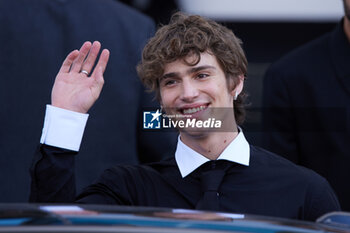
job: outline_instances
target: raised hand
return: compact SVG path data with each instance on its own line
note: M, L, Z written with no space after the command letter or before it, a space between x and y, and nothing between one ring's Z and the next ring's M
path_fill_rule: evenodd
M72 51L66 58L61 67L56 77L51 96L51 103L53 106L81 113L87 113L91 107L98 98L103 86L104 82L103 74L106 68L109 57L109 51L106 49L103 50L97 63L93 71L92 70L101 47L99 42L95 41L92 45L91 42L85 42L82 46L79 51L77 50Z

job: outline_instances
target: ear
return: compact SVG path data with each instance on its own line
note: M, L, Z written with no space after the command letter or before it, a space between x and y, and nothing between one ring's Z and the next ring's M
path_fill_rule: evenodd
M237 85L236 86L231 92L231 94L234 98L234 100L236 100L238 95L242 92L244 85L244 75L242 74L238 76L238 80L239 80Z

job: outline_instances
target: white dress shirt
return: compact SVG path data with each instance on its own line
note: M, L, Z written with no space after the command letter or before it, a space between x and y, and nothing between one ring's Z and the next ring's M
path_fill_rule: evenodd
M177 148L175 154L175 159L181 173L182 177L185 177L206 162L210 160L192 149L186 145L182 142L180 136L178 138ZM239 129L239 132L235 139L231 142L219 156L216 160L226 160L244 165L249 166L250 153L250 149L249 144L245 138L243 133L241 129Z
M67 110L49 105L47 105L46 110L44 124L40 141L40 143L48 145L71 150L75 151L79 151L80 146L87 121L89 115L72 111Z

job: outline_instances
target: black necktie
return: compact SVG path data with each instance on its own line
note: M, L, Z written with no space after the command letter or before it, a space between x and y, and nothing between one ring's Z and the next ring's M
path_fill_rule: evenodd
M218 191L226 172L229 166L229 161L218 160L220 161L210 161L204 164L200 178L203 195L196 205L196 209L203 210L216 210L216 211L220 210L220 194Z

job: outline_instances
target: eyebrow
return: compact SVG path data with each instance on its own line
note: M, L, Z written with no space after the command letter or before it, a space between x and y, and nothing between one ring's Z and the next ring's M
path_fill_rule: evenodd
M204 65L202 66L194 67L187 70L186 73L186 74L190 74L195 73L199 71L209 69L216 70L216 67L208 65ZM162 80L168 78L173 78L181 76L179 72L169 72L171 73L167 73L162 76L160 80Z

